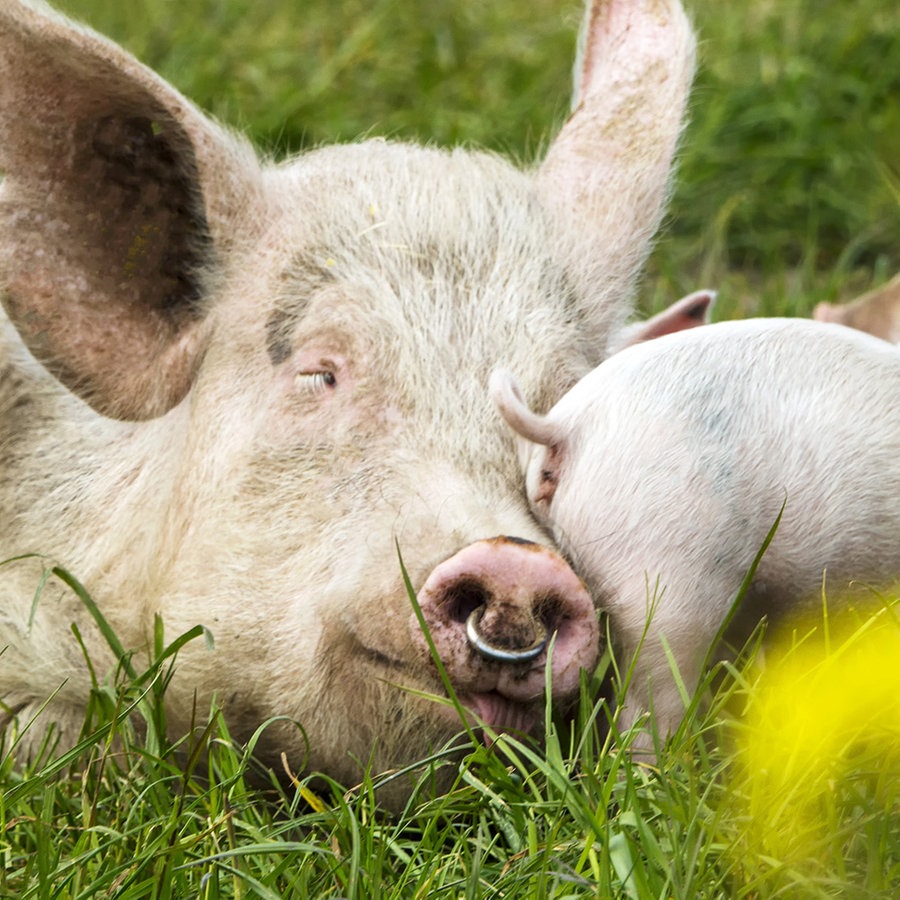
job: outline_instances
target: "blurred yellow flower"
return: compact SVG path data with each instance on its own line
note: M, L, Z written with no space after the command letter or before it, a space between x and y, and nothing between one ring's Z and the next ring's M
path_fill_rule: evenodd
M872 616L844 615L838 623L826 613L821 621L797 629L766 653L766 663L750 696L746 718L740 727L733 786L735 800L746 817L746 843L739 851L774 867L833 869L853 849L854 836L867 827L900 829L900 607L887 604Z

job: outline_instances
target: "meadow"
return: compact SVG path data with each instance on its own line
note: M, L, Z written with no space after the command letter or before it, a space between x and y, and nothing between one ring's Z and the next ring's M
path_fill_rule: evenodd
M151 660L123 655L114 678L98 673L83 744L58 760L47 754L24 770L14 767L10 739L0 748L0 897L71 898L118 897L526 898L539 897L894 897L900 891L900 622L887 597L874 615L835 622L826 614L789 631L761 669L754 639L733 663L712 666L680 730L652 762L620 752L632 738L616 730L615 695L629 671L605 652L595 673L585 673L581 701L571 718L547 717L543 744L501 735L490 748L463 733L461 764L436 753L431 765L458 767L453 789L436 799L423 790L396 816L377 808L377 771L362 785L339 785L286 772L260 772L249 747L235 746L217 709L197 709L194 735L173 745L167 735L162 697L179 645L202 637L158 632ZM715 318L807 314L818 300L846 300L900 272L900 24L894 0L692 1L688 5L700 34L700 65L670 210L640 289L639 307L647 313L700 286L719 290ZM538 158L566 113L579 4L571 0L481 3L464 0L307 0L302 5L275 0L66 0L57 4L125 45L204 108L244 131L277 158L322 143L374 135L490 148L527 163Z

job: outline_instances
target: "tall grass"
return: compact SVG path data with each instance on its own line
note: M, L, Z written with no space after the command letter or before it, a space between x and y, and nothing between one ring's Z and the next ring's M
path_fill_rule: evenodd
M47 754L22 769L11 733L0 750L0 897L437 897L888 897L900 894L900 782L892 711L870 735L845 734L827 790L792 795L807 823L795 834L791 805L745 764L754 746L752 719L742 714L768 695L749 651L742 664L717 667L700 689L706 699L652 765L616 750L630 738L616 733L614 712L597 688L614 670L608 653L586 681L572 720L548 720L544 745L501 735L492 747L467 742L452 790L440 798L417 795L399 816L378 810L376 773L357 787L258 770L249 747L235 745L217 708L197 710L193 735L172 744L165 732L162 695L179 640L202 640L198 634L164 637L160 626L151 660L125 658L113 682L96 681L83 743L54 763ZM701 33L701 65L671 212L643 285L642 304L651 309L700 284L720 288L719 315L806 313L817 299L844 299L900 270L900 38L895 0L694 2L688 4ZM565 114L578 0L472 3L461 0L309 0L299 5L277 0L67 0L58 4L125 44L213 114L246 130L273 155L371 134L442 143L467 142L533 161ZM821 706L811 728L834 726L836 686L822 662ZM770 726L760 734L773 753L801 732ZM816 770L794 745L795 785ZM788 641L785 657L808 643L812 624ZM860 682L844 701L863 708L870 689ZM897 688L896 666L878 673Z

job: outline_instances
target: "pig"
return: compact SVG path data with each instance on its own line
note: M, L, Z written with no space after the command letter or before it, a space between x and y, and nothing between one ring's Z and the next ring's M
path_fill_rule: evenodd
M268 721L256 749L261 760L354 783L367 767L378 773L412 764L462 731L459 715L427 695L446 695L440 672L406 589L398 547L428 632L466 715L495 730L538 728L547 678L562 709L599 653L594 599L533 518L521 494L513 438L499 420L484 386L497 364L519 371L530 404L548 407L604 357L629 316L634 284L662 215L693 71L694 37L678 0L593 0L586 9L572 112L539 164L523 170L492 154L376 139L313 150L281 163L267 162L122 49L36 0L6 0L0 10L0 292L5 312L0 349L0 559L6 559L0 587L0 726L18 739L16 756L27 759L52 725L61 750L78 738L92 681L85 654L100 677L115 670L115 657L83 603L54 577L34 596L49 560L77 576L136 665L152 645L157 616L170 640L201 624L213 643L195 640L180 649L164 703L173 735L189 730L195 710L218 704L234 738L243 741ZM384 788L385 804L401 803L411 784L398 778Z
M895 344L900 344L900 273L888 283L846 304L834 304L823 302L817 304L813 311L813 318L819 321L840 323L874 335Z
M531 411L509 372L496 371L489 388L503 418L518 436L529 504L606 613L623 672L635 661L618 724L624 731L652 708L654 725L662 739L677 727L685 711L678 677L692 694L700 682L702 666L729 616L742 584L774 524L779 522L732 623L731 640L740 640L762 619L802 612L806 601L820 602L824 578L831 602L840 603L852 579L883 586L900 577L900 424L895 407L900 391L900 352L890 344L842 326L799 319L758 319L706 325L626 348L597 366L542 416ZM654 745L651 730L634 731L635 748L646 751Z

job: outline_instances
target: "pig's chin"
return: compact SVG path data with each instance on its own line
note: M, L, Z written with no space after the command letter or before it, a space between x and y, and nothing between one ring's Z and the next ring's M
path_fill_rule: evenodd
M489 691L463 695L459 697L461 704L478 719L471 724L483 724L496 734L509 733L519 733L528 734L533 732L539 720L540 704L513 701L496 691Z

